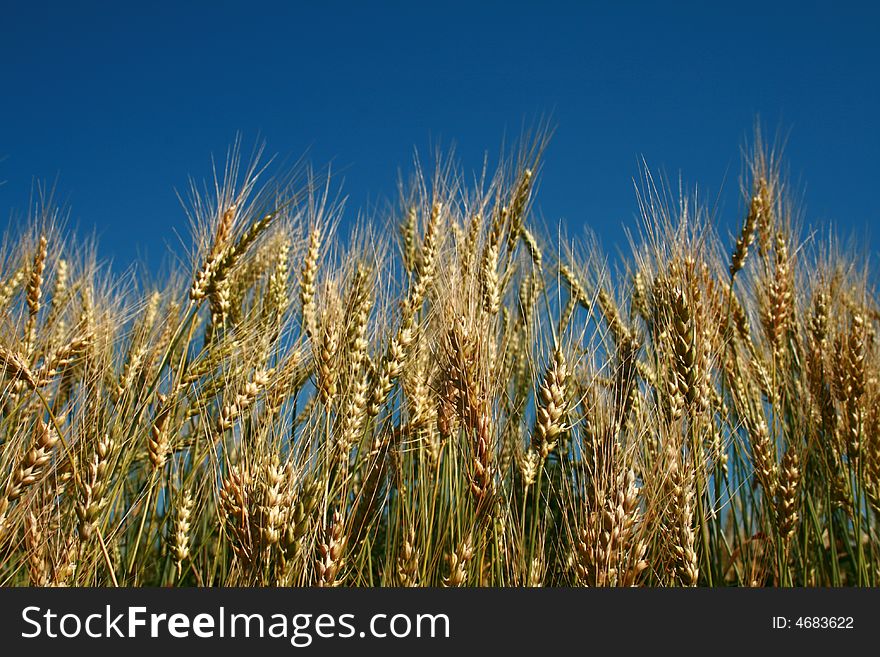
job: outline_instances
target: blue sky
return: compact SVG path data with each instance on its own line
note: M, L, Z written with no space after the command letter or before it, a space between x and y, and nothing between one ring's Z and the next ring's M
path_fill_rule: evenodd
M99 235L103 254L123 267L142 257L154 268L187 223L174 191L186 189L187 176L208 177L212 154L220 159L238 132L246 145L265 139L268 153L293 161L305 153L317 166L332 161L350 198L349 215L395 195L398 170L411 165L414 148L454 144L465 167L478 168L484 150L495 156L503 140L548 114L557 128L545 161L538 208L550 224L563 221L570 236L589 224L609 251L625 244L623 226L636 227L633 181L643 156L651 168L699 187L704 198L720 200L720 220L739 223L740 154L759 115L768 132L787 135L786 156L810 222L833 223L876 253L880 215L877 203L880 97L879 10L870 3L411 2L149 2L4 2L0 6L0 206L4 220L26 207L34 180L57 181L58 197L70 204L72 224Z

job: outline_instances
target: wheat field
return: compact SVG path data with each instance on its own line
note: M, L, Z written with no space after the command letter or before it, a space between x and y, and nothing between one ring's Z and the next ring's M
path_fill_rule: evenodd
M209 184L192 186L188 199L190 252L158 278L116 273L102 263L100 246L71 236L59 207L38 202L21 225L11 224L0 250L0 580L4 586L874 586L880 581L880 344L880 308L866 260L804 224L785 177L780 153L756 137L744 159L741 215L735 235L721 234L707 208L644 177L629 249L612 268L595 239L568 239L537 221L533 209L547 135L541 132L501 159L497 172L469 178L449 157L414 169L391 215L360 221L342 238L345 211L332 177L302 169L269 179L259 157L244 161L237 146Z

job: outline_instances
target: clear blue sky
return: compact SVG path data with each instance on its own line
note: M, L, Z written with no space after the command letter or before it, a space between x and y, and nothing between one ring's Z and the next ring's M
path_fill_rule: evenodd
M696 2L692 3L416 2L53 2L4 0L0 6L0 205L4 224L15 208L24 210L34 180L58 181L59 196L72 206L72 223L101 237L102 253L123 266L142 255L155 267L174 233L188 226L173 189L185 189L187 176L208 177L212 153L221 158L238 131L247 145L264 138L269 152L294 161L307 150L314 164L330 162L344 175L351 211L394 195L398 168L410 166L414 146L424 153L432 143L455 144L466 167L478 167L483 150L495 156L504 136L516 136L522 126L550 113L557 130L547 155L538 207L549 222L564 221L571 236L589 223L611 251L624 243L622 225L635 226L634 181L642 155L651 167L699 186L709 199L721 194L723 218L739 222L740 151L758 114L770 132L786 132L792 177L804 191L807 216L817 222L833 221L876 251L878 211L880 84L879 12L874 3Z

